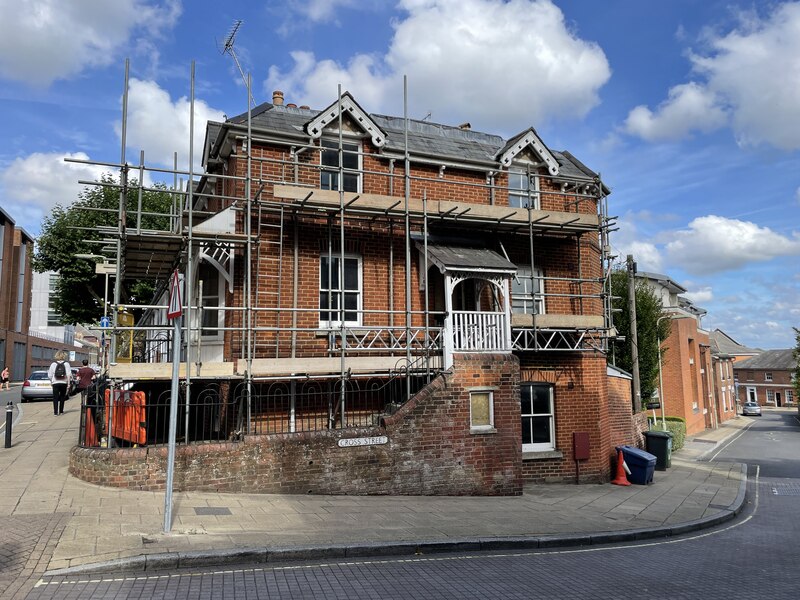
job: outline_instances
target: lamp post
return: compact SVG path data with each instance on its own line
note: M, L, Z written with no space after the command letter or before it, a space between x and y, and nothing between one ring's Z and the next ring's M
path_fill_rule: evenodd
M664 392L662 374L662 367L661 346L662 342L660 338L658 327L662 319L667 319L671 318L671 315L663 315L658 317L656 325L657 344L658 364L659 386L659 398L661 405L662 428L663 432L667 430L665 422L665 407Z
M104 322L107 322L108 312L108 298L109 274L116 274L116 263L109 262L109 258L103 255L95 254L76 254L74 257L89 260L102 259L103 263L96 263L95 268L95 273L105 275L103 307L103 312ZM102 351L103 352L102 367L105 371L107 368L107 352L104 344Z

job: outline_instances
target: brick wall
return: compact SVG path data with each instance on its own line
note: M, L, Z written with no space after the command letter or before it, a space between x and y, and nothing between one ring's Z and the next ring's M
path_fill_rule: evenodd
M591 455L590 460L580 461L580 482L597 482L608 481L610 472L610 457L614 454L610 435L611 421L606 361L605 356L598 354L541 353L527 354L521 357L521 382L542 382L554 384L554 416L556 435L555 449L560 456L545 454L541 458L527 453L523 456L523 480L534 482L575 482L576 468L574 459L572 432L589 432Z
M176 459L175 489L251 493L445 495L519 495L522 490L520 441L519 362L512 355L457 355L454 373L437 379L394 414L385 418L382 427L249 437L241 442L201 444L178 447ZM73 448L70 458L70 474L94 484L143 490L162 490L165 484L166 447L99 449ZM494 433L471 433L469 391L472 387L493 388ZM339 448L338 439L387 435L387 445Z

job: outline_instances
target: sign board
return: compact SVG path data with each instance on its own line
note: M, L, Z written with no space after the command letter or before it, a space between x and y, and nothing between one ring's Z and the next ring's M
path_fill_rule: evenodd
M102 275L116 275L116 263L109 263L106 262L102 263L95 263L95 273Z
M182 306L180 288L180 282L177 268L173 273L173 274L170 286L169 303L167 311L167 318L172 319L180 317L182 313Z
M376 445L388 444L388 436L377 436L375 437L347 438L339 439L338 446L343 448Z
M652 410L661 408L661 403L659 402L649 402L645 405L647 409Z
M103 328L109 328L110 326L110 321L109 317L105 316L103 316L100 320L100 327Z

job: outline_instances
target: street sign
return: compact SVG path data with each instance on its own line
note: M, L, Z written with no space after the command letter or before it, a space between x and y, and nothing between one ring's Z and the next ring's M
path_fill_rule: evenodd
M96 263L95 268L95 273L103 275L116 275L116 263L111 263L106 262L102 263Z
M107 316L103 316L100 320L100 327L103 328L109 328L110 326L110 320Z
M173 271L173 275L170 287L169 305L167 311L167 319L174 319L180 317L182 313L182 306L180 290L180 284L178 270Z

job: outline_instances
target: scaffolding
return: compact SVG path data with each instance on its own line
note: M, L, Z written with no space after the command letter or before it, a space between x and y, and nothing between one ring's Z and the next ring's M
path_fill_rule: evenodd
M164 318L167 281L176 268L185 277L181 375L187 433L193 381L203 386L228 383L238 405L237 435L273 427L253 418L253 406L265 404L260 389L280 389L294 399L298 386L317 380L334 389L335 403L327 410L326 427L347 425L346 390L357 381L404 381L392 391L391 405L396 406L400 389L405 400L452 364L448 358L458 352L605 352L614 329L611 317L609 234L616 219L608 215L605 187L601 179L567 154L576 170L569 178L544 162L533 172L529 163L520 207L497 201L510 192L495 161L457 163L411 152L409 130L433 126L409 119L405 80L403 120L382 116L383 123L402 124L403 151L377 152L352 147L344 133L354 112L352 98L339 87L333 116L324 124L337 132L333 148L312 137L283 135L254 126L250 78L247 82L246 114L207 128L232 144L232 165L245 164L244 173L226 171L226 166L194 173L194 63L191 70L189 168L178 169L177 152L171 170L147 164L142 151L137 165L125 161L129 64L126 60L122 110L121 157L119 163L67 160L119 169L119 182L80 182L120 188L116 227L100 227L100 238L89 241L117 264L113 290L109 376L118 383L169 380L172 330ZM433 265L431 248L438 239L478 230L499 242L494 249L509 261L530 265L530 274L507 272L492 276L465 268L460 276L445 279L445 298L455 295L459 283L476 276L480 280L460 307L431 306L434 282L428 278ZM347 287L350 242L372 233L386 236L385 267L388 306L365 309L363 284L358 299ZM146 173L172 178L170 212L161 215L168 227L161 230L143 228L142 193L157 190L143 185ZM321 250L319 304L301 300L301 262L311 244L303 233L325 231L314 250ZM575 277L547 276L534 270L539 253L552 247L571 253ZM152 304L125 304L120 295L126 279L149 279L160 284ZM119 335L131 335L136 361L127 364L116 360ZM370 182L370 193L344 191L350 177ZM284 111L313 118L317 111L274 104ZM143 315L136 324L126 325L119 317L130 311ZM336 165L322 164L325 148L336 151ZM221 299L214 306L213 278L220 278ZM291 424L296 422L294 402L288 408ZM382 168L365 168L368 159L378 161ZM222 361L211 356L208 338L216 350ZM583 272L595 255L600 264ZM416 266L411 259L415 246L419 257ZM561 209L542 208L544 200ZM470 200L478 194L486 203Z

